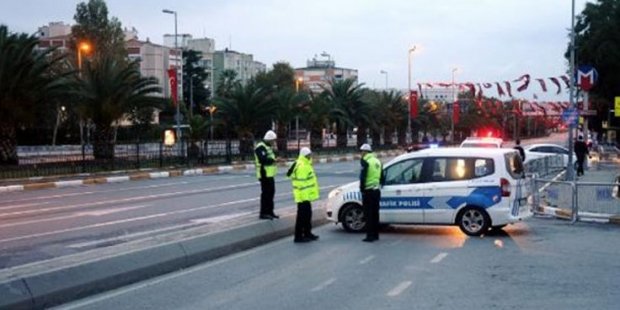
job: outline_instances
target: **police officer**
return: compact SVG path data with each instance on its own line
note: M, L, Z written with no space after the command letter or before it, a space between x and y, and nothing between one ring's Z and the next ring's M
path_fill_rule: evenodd
M261 185L261 193L260 210L259 219L271 219L280 218L274 212L275 181L274 178L277 173L277 166L275 154L272 148L272 144L277 138L276 134L271 129L265 133L263 140L258 143L255 148L255 157L256 175Z
M519 153L522 160L522 162L524 162L526 157L525 152L523 148L520 143L521 143L520 139L516 139L514 149L518 150Z
M297 204L297 213L295 229L294 243L307 242L316 240L320 237L311 233L311 223L312 215L311 202L319 199L319 187L315 172L312 165L311 154L311 150L307 147L302 147L298 158L288 171L287 176L291 179L292 183L294 200Z
M382 164L372 151L372 147L368 144L363 144L360 149L362 156L360 163L362 168L360 175L360 190L362 194L362 198L364 213L366 216L366 238L362 240L365 242L373 242L379 240L379 204L381 195L380 191L382 172Z

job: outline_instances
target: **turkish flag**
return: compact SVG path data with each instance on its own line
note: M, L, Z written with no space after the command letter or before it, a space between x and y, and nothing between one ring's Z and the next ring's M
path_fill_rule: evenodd
M418 115L418 92L416 91L410 91L409 97L410 113L410 118L416 118Z
M169 80L169 84L171 92L171 96L173 103L174 106L178 105L177 104L178 90L177 75L176 70L175 68L171 68L167 70Z
M459 122L460 114L460 105L458 101L455 101L453 104L453 116L452 114L454 124L456 124Z

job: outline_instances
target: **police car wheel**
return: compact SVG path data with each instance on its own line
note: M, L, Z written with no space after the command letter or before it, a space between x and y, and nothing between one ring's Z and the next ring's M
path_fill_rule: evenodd
M344 229L349 232L361 232L365 230L366 222L366 218L362 206L355 204L349 204L344 206L341 215L341 221Z
M487 232L489 228L490 224L490 219L487 213L482 209L474 207L466 207L459 212L459 216L457 218L457 223L462 231L466 234L470 236L479 236Z

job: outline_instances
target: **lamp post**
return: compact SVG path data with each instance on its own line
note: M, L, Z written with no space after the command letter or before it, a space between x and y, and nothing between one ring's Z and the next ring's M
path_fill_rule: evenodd
M178 70L179 66L178 60L179 56L180 55L176 54L178 51L178 40L177 25L178 27L177 18L177 13L178 12L166 9L163 9L162 12L166 14L174 14L174 22L175 24L174 29L174 33L175 39L174 37L175 60L175 69ZM176 103L176 113L175 117L176 123L176 131L177 143L181 137L180 124L180 104L178 100L178 90L174 93L176 93L177 98L174 98ZM174 70L177 77L177 82L178 80L178 71ZM178 87L178 82L177 83L177 89ZM179 145L180 148L180 142Z
M77 52L78 70L78 74L81 79L82 76L82 52L87 53L90 51L91 47L89 43L87 42L80 42L77 47ZM83 149L84 145L84 120L80 117L79 125L80 127L80 138L82 146ZM55 136L54 139L55 141Z
M385 88L387 91L388 87L388 72L384 70L381 70L380 72L381 74L385 74Z
M408 114L407 119L408 121L406 134L410 137L409 141L412 141L411 136L411 100L410 98L412 89L411 86L411 80L412 74L411 72L412 58L411 56L416 49L416 48L415 44L413 47L408 50L408 88L409 92L408 96L409 100L408 107Z
M296 130L295 128L296 134L296 138L298 145L298 150L300 146L299 131L299 111L296 116ZM303 77L297 77L299 78L295 79L295 85L296 93L299 93L299 90L300 86L303 82Z
M458 98L457 97L456 87L455 80L455 74L458 70L458 68L453 68L452 71L452 103L451 108L452 106L451 112L452 112L450 116L451 122L451 134L450 132L451 138L451 142L454 143L454 112L455 104Z
M570 49L570 70L569 68L570 85L569 97L570 103L570 111L576 111L574 96L575 74L574 75L575 69L575 2L576 1L572 0L571 18ZM568 155L567 176L567 180L570 181L574 180L574 168L572 164L573 156L574 143L573 138L573 133L575 126L572 121L569 125L568 146L569 150ZM572 217L575 219L577 217Z

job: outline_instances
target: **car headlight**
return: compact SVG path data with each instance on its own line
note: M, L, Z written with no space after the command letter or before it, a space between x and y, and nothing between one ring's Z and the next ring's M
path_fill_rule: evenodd
M342 188L337 188L333 190L328 194L328 199L331 199L341 194L342 192Z

